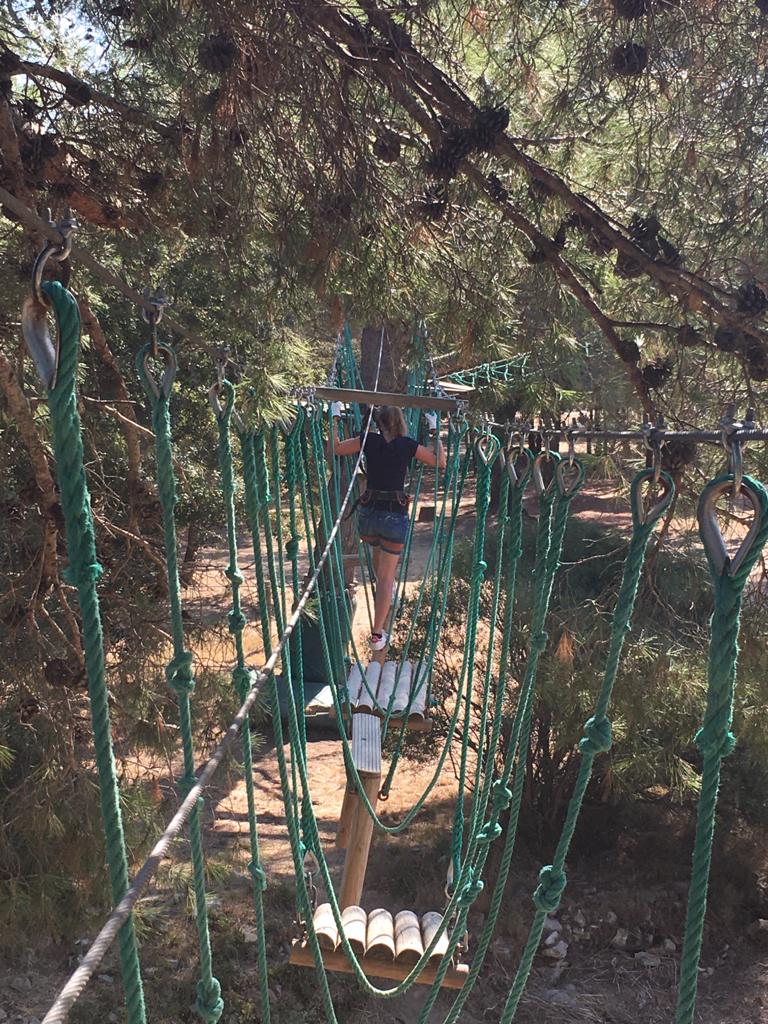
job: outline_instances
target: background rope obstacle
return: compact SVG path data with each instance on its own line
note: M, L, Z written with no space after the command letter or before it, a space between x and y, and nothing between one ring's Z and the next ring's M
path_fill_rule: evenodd
M233 609L230 621L235 641L236 660L234 680L243 701L241 713L228 734L227 743L231 743L246 718L260 683L269 680L280 750L282 754L281 779L296 876L297 907L307 926L308 939L315 964L323 978L321 988L327 1018L334 1021L335 1015L317 936L311 941L314 929L311 900L304 856L309 850L317 860L317 868L330 895L331 913L340 932L339 939L346 962L368 994L389 998L410 988L424 971L435 969L434 978L420 1017L425 1021L462 939L469 909L482 888L482 875L490 844L503 834L500 823L504 809L511 808L504 853L513 846L530 731L530 714L538 660L546 644L545 621L560 557L572 499L583 482L583 469L576 459L570 471L568 462L546 453L534 462L534 468L542 503L538 532L535 577L534 619L532 624L529 658L509 741L505 747L503 768L494 776L495 749L493 736L495 719L491 727L491 739L478 754L468 819L458 815L453 840L455 882L444 910L442 926L425 946L422 956L394 989L378 989L367 980L364 964L344 933L333 891L332 880L321 847L317 824L311 803L306 752L306 738L291 687L288 728L294 775L287 771L273 673L280 654L289 668L301 673L301 660L291 653L291 633L300 627L301 609L306 606L309 589L298 594L298 563L294 543L298 538L302 520L315 567L309 584L316 586L327 564L332 584L343 579L343 566L338 545L339 515L330 521L330 535L319 559L314 559L316 525L322 518L319 507L311 508L306 485L313 457L322 438L322 417L314 409L309 415L303 410L297 418L301 426L291 438L292 430L282 431L283 443L281 450L276 433L264 436L265 478L275 497L276 521L271 541L277 549L274 571L273 615L283 623L280 638L262 673L252 673L246 667L239 642L245 625L237 594L240 583L236 547L234 558L230 558L229 574L233 592ZM690 995L690 962L695 963L697 970L701 949L701 927L706 906L706 877L711 846L720 762L732 745L729 729L732 710L740 601L746 580L768 534L768 496L760 485L745 477L744 489L752 495L756 521L740 553L729 560L712 541L712 532L702 526L702 536L710 561L716 592L716 606L712 629L712 655L707 716L699 737L704 755L705 775L689 908L689 918L680 994L681 1021L690 1024L689 1007L695 1004L695 989ZM578 811L588 783L592 760L610 742L610 728L607 724L606 712L637 587L645 546L653 526L671 499L671 487L649 514L639 502L633 485L633 534L625 566L623 582L615 611L611 643L603 684L594 715L586 725L581 746L583 757L576 789L572 798L562 836L552 863L544 868L534 899L536 911L531 932L502 1016L504 1022L514 1018L540 937L536 934L544 913L556 907L565 884L564 866ZM52 1009L60 1014L68 999L74 1001L78 989L93 972L107 945L129 920L132 906L168 846L169 834L175 834L188 819L193 826L200 792L220 762L226 745L218 750L196 783L189 774L187 752L185 744L185 774L191 785L190 791L150 860L140 871L135 884L130 887L82 966L65 989L64 1000ZM222 381L221 390L226 400L218 420L225 509L231 556L234 539L234 515L226 511L234 496L235 478L229 436L234 417L234 387ZM504 518L502 547L509 545L509 561L504 563L508 581L512 581L519 551L515 523L506 521L518 515L518 497L523 494L517 479L510 475L504 480L500 500ZM479 447L478 472L479 505L476 509L473 587L482 576L484 501L483 452L486 462L494 443L480 438L477 443ZM260 496L254 447L249 504L254 515L260 517L256 534L261 546L261 532L265 530L263 500ZM701 507L711 513L718 496L734 488L734 474L714 480L702 496ZM483 721L487 721L500 698L500 688L491 693L489 668L486 664L483 676L483 694L480 706ZM207 997L198 1009L212 1021L221 1012L214 986L209 984L200 992ZM511 623L513 594L507 592L501 641L502 663L509 650L507 623ZM180 682L186 683L183 628L174 629L174 653L184 661L172 667L181 671ZM474 962L468 980L449 1014L449 1019L456 1020L477 975ZM173 493L168 489L163 501L166 517L166 540L173 534ZM463 710L474 686L471 675L462 673L463 681L457 706ZM541 478L541 467L548 459L556 464L553 481L546 486ZM301 508L281 505L281 495L288 490L301 496ZM252 846L252 872L257 888L264 880L257 855ZM170 420L166 436L164 422L155 423L161 448L167 440L170 453ZM494 610L500 599L500 570L498 566L492 587ZM456 494L461 480L460 460L456 459L456 469L450 492ZM262 977L266 978L265 942L261 938L259 951ZM334 509L326 482L326 493L318 492L323 499L319 504ZM208 971L201 939L203 986L208 980ZM285 581L289 570L291 578L290 590L296 606L290 615L291 598ZM433 957L438 945L446 950L437 967ZM251 791L249 804L255 826L255 794ZM355 489L351 485L341 504L346 508ZM262 624L263 636L271 633L268 617ZM484 932L476 958L487 949ZM180 610L172 598L172 623ZM635 478L642 484L648 480L647 472ZM45 1019L51 1023L65 1018L49 1015ZM402 830L402 824L386 827L387 831ZM503 663L499 668L499 688L505 669ZM169 557L169 582L173 577L173 566ZM462 731L462 743L467 733L465 716ZM336 693L336 703L342 707L343 696ZM511 452L505 452L506 464L511 464ZM267 581L262 574L262 585L266 597ZM287 525L290 533L281 535L282 525ZM280 459L286 460L283 480ZM432 565L442 563L436 553ZM449 500L445 494L443 516ZM280 508L284 508L286 519L279 515ZM451 516L450 529L455 525L455 516ZM288 458L293 460L291 468L286 467ZM287 571L285 557L292 567ZM321 465L315 459L315 471ZM198 916L198 933L202 919ZM193 868L196 859L193 847Z

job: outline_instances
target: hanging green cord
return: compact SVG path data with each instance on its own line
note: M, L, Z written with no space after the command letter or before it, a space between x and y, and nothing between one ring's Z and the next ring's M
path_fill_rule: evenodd
M536 911L517 971L500 1020L509 1024L514 1018L540 944L546 917L557 910L566 884L565 863L583 802L591 778L594 759L599 753L609 751L611 744L611 724L607 714L627 633L629 628L648 543L655 527L674 497L674 482L668 474L662 473L663 495L648 515L643 508L642 486L653 481L654 469L646 469L636 474L631 486L631 504L633 528L614 614L608 655L601 688L592 717L585 723L583 736L578 746L582 755L579 771L552 864L542 867L533 899Z
M492 469L500 450L499 442L494 436L488 435L477 440L475 447L478 469L475 515L475 536L464 662L464 720L458 784L459 794L455 807L451 854L454 878L459 878L464 834L464 818L463 795L465 791L474 686L476 642L481 590L487 568L484 558L487 517L490 501Z
M191 697L195 686L192 651L186 649L178 565L175 513L177 498L171 435L170 398L176 371L176 355L168 345L158 345L157 349L167 363L161 386L153 379L148 364L153 345L147 343L137 354L136 366L150 404L155 442L156 479L163 520L166 566L172 629L173 656L166 669L166 678L178 701L182 741L184 773L177 782L183 797L195 783L195 766L192 730ZM200 952L201 977L197 987L195 1011L206 1024L216 1024L224 1010L220 984L213 974L205 878L205 861L202 843L200 813L204 802L202 796L190 814L189 829L195 896L195 912Z
M230 429L234 409L235 389L229 381L224 380L219 387L224 400L223 408L218 409L214 406L219 432L218 452L221 486L225 517L229 560L225 574L230 582L232 606L229 616L229 627L235 641L236 661L232 676L239 699L243 702L250 686L250 675L245 662L243 634L247 621L242 609L240 590L243 581L238 562L235 504L235 487ZM252 889L257 931L257 949L259 981L263 1021L268 1024L270 1017L269 979L266 946L263 895L266 885L266 876L261 862L254 790L250 718L241 731L243 758L243 770L247 799L251 858L248 866L252 879Z
M488 792L483 794L482 805L486 810L489 797L493 794L493 808L490 820L484 827L481 834L488 843L495 841L501 834L500 815L511 797L509 790L498 781L493 782L493 767L491 757L495 758L500 737L503 704L506 693L519 562L522 556L523 514L523 498L533 470L534 456L528 449L522 449L520 455L525 461L525 470L519 474L514 471L515 464L510 455L506 455L507 476L512 476L507 518L508 538L506 549L504 621L494 715L485 782L488 786ZM445 1023L456 1021L477 980L492 940L505 888L515 843L515 834L508 828L490 907L465 984L457 996ZM521 716L522 708L518 705L515 720ZM513 734L517 726L516 720L513 724Z
M43 282L42 289L53 306L59 339L59 364L56 384L48 393L56 471L65 525L69 564L65 577L76 588L81 611L85 663L109 876L113 904L118 904L128 887L128 865L112 742L100 606L96 583L102 571L97 559L92 512L84 465L83 443L76 397L76 381L80 344L80 315L75 297L58 282ZM145 1024L146 1014L137 945L132 916L122 927L119 934L120 960L129 1024Z
M560 469L561 461L557 453L541 453L534 461L534 475L540 495L539 521L537 531L534 576L535 582L528 659L509 738L505 752L505 761L501 775L493 784L492 813L477 837L480 863L475 868L479 871L487 856L488 844L499 835L501 814L509 807L505 844L489 912L470 974L472 985L476 980L496 924L513 855L524 788L526 760L530 736L534 692L540 655L546 647L548 637L544 630L552 589L560 558L571 502L584 481L584 466L576 459L574 465L577 477L569 483ZM461 1008L471 989L466 983L452 1008L446 1023L456 1021ZM544 487L539 468L548 460L554 462L555 473L550 483ZM515 765L514 780L511 791L509 785Z
M735 740L730 730L732 722L742 596L746 583L768 537L768 494L762 484L747 476L743 477L741 492L751 500L755 517L753 527L733 560L728 557L715 517L715 503L718 497L733 490L733 476L729 473L710 482L700 496L698 514L700 532L714 586L714 608L710 625L707 705L702 725L695 738L703 759L702 781L699 802L675 1022L679 1024L692 1024L695 1011L698 976L707 903L707 894L722 760L734 750Z

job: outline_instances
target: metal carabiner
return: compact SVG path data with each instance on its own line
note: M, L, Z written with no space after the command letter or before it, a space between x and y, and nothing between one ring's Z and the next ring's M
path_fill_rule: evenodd
M567 431L568 453L568 465L572 468L575 458L575 440L574 433L575 427L573 426Z
M152 311L142 306L141 311L142 319L150 326L151 332L150 344L152 357L156 358L159 348L157 327L164 314L165 307L170 305L162 288L158 288L153 294L148 287L143 290L143 298L153 306Z
M740 494L743 475L743 456L741 443L738 437L732 435L740 424L733 423L723 429L721 437L728 459L728 470L733 476L732 497L735 498Z

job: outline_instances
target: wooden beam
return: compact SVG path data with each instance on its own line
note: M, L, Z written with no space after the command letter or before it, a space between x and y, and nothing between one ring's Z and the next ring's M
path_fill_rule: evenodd
M372 405L389 405L404 408L418 408L430 411L444 411L448 412L457 411L460 403L455 399L443 398L436 396L408 395L386 392L323 387L318 387L312 390L316 397L329 401L336 401Z

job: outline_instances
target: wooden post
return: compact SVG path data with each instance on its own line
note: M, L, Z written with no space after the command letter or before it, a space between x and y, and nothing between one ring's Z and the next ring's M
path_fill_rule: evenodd
M360 905L373 833L373 822L359 795L355 793L351 800L354 806L347 844L347 851L342 880L340 903L342 910L350 906ZM362 712L352 716L352 755L366 795L375 809L381 784L381 720L376 716Z

